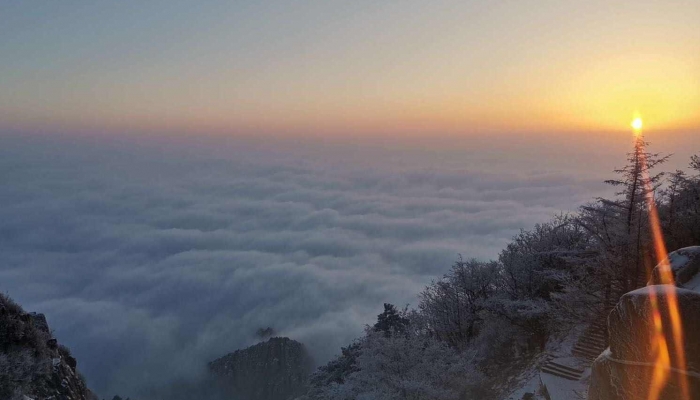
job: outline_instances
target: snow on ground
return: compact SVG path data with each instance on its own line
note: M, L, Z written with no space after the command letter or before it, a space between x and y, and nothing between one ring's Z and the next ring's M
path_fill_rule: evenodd
M590 368L587 368L582 379L578 381L574 381L562 378L552 375L544 373L540 375L542 383L546 387L551 399L552 400L563 400L586 399L587 397L588 384L590 376Z
M533 394L532 400L545 400L544 396L541 392L542 387L546 386L552 400L565 400L586 399L587 391L590 375L590 363L571 355L572 348L588 326L588 324L580 324L575 326L569 331L562 335L551 338L547 343L545 351L547 355L529 369L521 374L521 383L517 389L505 396L502 400L522 400L527 393ZM540 365L550 359L560 364L584 370L581 380L573 381L561 378L539 371Z
M506 396L503 400L519 400L523 399L526 393L531 393L534 395L533 399L541 400L545 398L540 394L541 384L540 377L538 371L532 371L535 372L532 377L524 382L524 384L515 391Z

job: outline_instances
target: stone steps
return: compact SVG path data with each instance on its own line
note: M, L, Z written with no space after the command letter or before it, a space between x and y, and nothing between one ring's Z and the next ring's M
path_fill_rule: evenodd
M583 335L578 341L585 340L598 342L602 342L603 344L607 344L607 341L604 335Z
M581 346L589 347L593 349L597 349L600 348L601 350L606 348L607 346L606 342L602 340L592 339L584 337L585 338L581 338L577 344Z
M607 319L603 320L596 321L590 325L589 330L596 331L605 331L607 328Z
M591 362L597 358L600 354L603 351L594 351L589 349L581 348L577 348L575 347L572 351L573 355L578 357L589 362Z
M590 324L588 328L575 344L572 350L573 355L589 362L594 361L609 345L607 334L607 318L612 309L613 309L624 292L620 286L613 286L609 299L604 306L598 318ZM646 271L641 271L634 281L638 288L645 286L647 281Z
M545 365L540 368L540 371L546 373L566 379L576 381L580 379L584 371L579 369L563 365L552 361L548 361Z
M598 357L593 357L593 356L577 352L576 350L572 351L572 355L573 355L582 360L588 363L592 364L595 360Z
M607 332L607 319L602 317L592 323L589 327L579 339L572 350L572 354L586 361L591 362L598 357L603 350L608 347ZM604 310L603 315L607 317L608 311Z
M605 349L607 347L599 346L593 346L586 344L576 344L574 347L575 350L578 350L582 352L586 352L597 355Z
M599 339L605 341L607 336L605 331L590 331L591 330L584 332L584 334L580 337L585 337L595 339Z

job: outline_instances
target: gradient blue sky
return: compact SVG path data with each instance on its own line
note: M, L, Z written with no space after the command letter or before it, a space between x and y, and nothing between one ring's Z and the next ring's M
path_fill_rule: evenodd
M700 126L700 1L447 1L417 2L227 1L76 2L3 2L0 6L0 123L6 127L65 127L169 130L173 131L256 132L425 132L625 130L633 112L640 112L651 129L693 129Z

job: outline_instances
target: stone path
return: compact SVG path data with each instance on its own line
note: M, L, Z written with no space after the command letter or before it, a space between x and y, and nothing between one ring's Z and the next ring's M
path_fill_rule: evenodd
M600 318L589 327L579 339L572 350L572 354L590 363L592 363L601 353L604 350L608 347L607 328L607 313L605 313L605 318Z
M579 338L571 351L572 355L589 365L609 346L607 327L607 319L608 315L616 303L620 296L611 296L616 299L605 305L604 310L599 314L597 318L584 332ZM549 356L540 368L540 372L573 381L579 381L582 377L585 371L579 368L565 365ZM640 271L639 275L636 280L636 287L642 287L646 285L647 278L645 271Z

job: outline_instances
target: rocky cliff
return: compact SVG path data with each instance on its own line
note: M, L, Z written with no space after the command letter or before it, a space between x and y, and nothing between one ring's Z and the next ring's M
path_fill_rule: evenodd
M312 367L312 362L303 344L287 338L276 337L242 350L238 350L214 361L209 364L211 370L226 389L236 400L284 400L291 399L304 393Z
M676 286L660 284L658 265L652 274L652 278L646 287L627 293L623 296L608 317L608 330L610 338L610 346L595 361L592 369L588 400L619 400L647 398L651 385L659 342L653 338L656 330L653 302L658 304L659 320L665 328L662 333L668 349L671 368L662 368L668 378L658 400L672 400L684 398L679 383L681 378L687 382L693 399L700 397L700 247L692 247L679 250L670 254L669 258ZM673 298L677 303L684 334L680 344L675 340L672 330L667 328L673 324L668 301ZM679 345L683 345L685 364L681 369L676 350Z
M27 313L18 305L0 293L0 400L28 399L41 400L85 400L94 398L77 371L77 363L67 348L58 344L57 340L53 338L45 317L41 314Z

